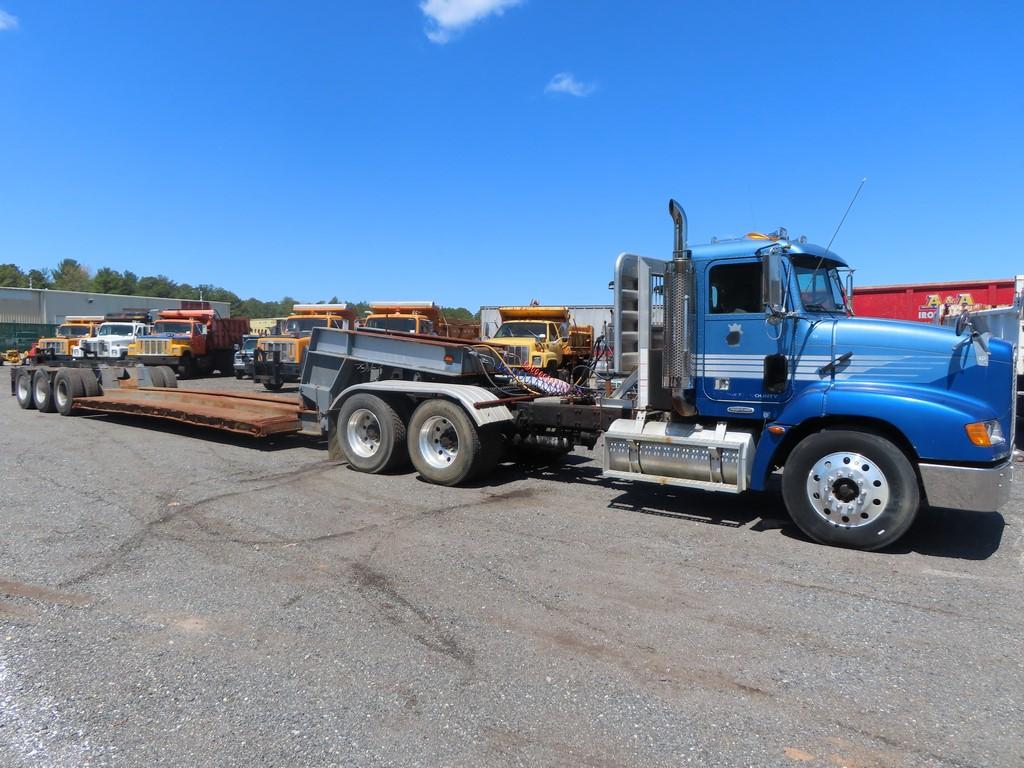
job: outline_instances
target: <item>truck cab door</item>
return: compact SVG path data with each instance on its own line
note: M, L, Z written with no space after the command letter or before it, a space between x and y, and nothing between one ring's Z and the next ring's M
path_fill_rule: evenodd
M703 318L698 358L698 395L704 402L698 404L698 410L709 415L762 419L777 410L773 406L786 400L791 394L790 364L787 349L790 341L787 337L789 320L770 321L765 306L765 263L759 256L746 258L712 261L704 265L701 281L704 289L698 299Z

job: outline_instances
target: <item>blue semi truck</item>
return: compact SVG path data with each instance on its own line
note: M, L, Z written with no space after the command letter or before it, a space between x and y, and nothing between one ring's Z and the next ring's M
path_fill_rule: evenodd
M146 386L156 380L143 368L83 371L53 381L50 372L23 367L12 374L12 390L21 405L71 415L79 411L132 412L260 436L289 432L326 435L330 455L363 472L387 473L410 463L429 482L452 486L485 476L503 457L566 452L577 444L596 449L605 477L734 493L764 490L779 470L785 506L800 529L819 543L870 550L884 547L902 537L925 505L994 512L1010 498L1015 411L1015 345L978 331L965 312L953 328L852 316L840 275L847 265L837 254L780 231L688 248L683 208L670 200L675 236L671 260L622 253L615 262L613 355L617 388L587 386L593 379L574 373L575 383L518 367L488 343L417 334L372 333L323 327L313 328L295 400L241 393L185 392Z
M687 248L685 212L673 200L669 206L675 225L674 254L668 261L624 253L617 258L614 279L614 368L626 377L611 396L554 387L541 375L522 378L493 358L502 352L468 344L457 353L430 339L383 340L380 348L350 332L316 329L301 380L301 396L319 413L333 453L361 471L384 471L409 458L426 480L455 485L489 469L500 444L541 450L598 445L604 476L734 493L763 490L779 469L785 505L800 528L817 542L873 550L894 542L911 526L922 504L993 512L1009 499L1015 406L1015 346L977 332L966 316L957 329L853 317L840 274L848 265L835 253L779 232Z

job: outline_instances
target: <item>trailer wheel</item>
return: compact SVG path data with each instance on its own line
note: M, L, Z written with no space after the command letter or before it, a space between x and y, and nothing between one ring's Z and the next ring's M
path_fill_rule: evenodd
M332 436L350 466L359 471L376 474L393 470L408 462L405 422L392 406L381 398L374 395L359 393L349 398L341 408L336 419Z
M53 399L52 385L49 377L46 371L42 370L37 370L33 376L32 381L32 386L33 400L37 409L42 412L47 413L51 413L56 411Z
M828 430L808 436L796 445L785 464L782 483L784 502L793 519L803 532L819 543L866 550L879 549L899 539L914 521L920 504L917 476L909 460L896 445L879 435L849 430Z
M78 376L80 376L83 383L85 397L95 397L102 394L102 390L99 382L93 369L85 368L77 369Z
M35 409L35 403L33 397L32 372L28 370L18 372L16 382L16 398L19 406L23 409Z
M55 376L53 382L53 398L57 412L64 416L71 416L73 412L74 399L85 395L85 383L81 373L75 369L61 369Z
M473 422L461 407L449 401L441 399L431 399L425 401L416 408L409 423L408 434L409 453L416 470L429 482L441 485L453 486L471 479L483 470L488 469L487 464L498 455L496 451L485 450L480 433ZM497 433L487 432L486 438L498 438Z
M156 366L150 370L150 379L154 387L169 388L177 388L177 379L174 370L169 366Z

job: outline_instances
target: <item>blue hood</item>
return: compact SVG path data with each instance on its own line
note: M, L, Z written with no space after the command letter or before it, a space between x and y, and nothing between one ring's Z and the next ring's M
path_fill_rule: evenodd
M997 418L1009 443L1012 433L1012 406L1016 388L1012 345L1000 339L990 339L988 365L978 364L978 346L966 335L958 337L953 329L925 324L872 318L843 318L821 321L811 331L807 350L818 352L832 350L828 360L834 360L847 353L852 353L849 359L836 367L833 380L834 389L873 387L880 393L898 390L906 397L951 406L977 415L977 421ZM822 364L817 356L801 356L797 371L797 380L823 380L829 376L820 372Z

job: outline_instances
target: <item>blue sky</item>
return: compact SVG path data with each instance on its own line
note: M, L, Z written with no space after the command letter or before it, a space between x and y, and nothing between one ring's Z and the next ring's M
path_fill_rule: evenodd
M694 242L780 226L826 244L862 176L869 181L833 247L858 267L858 284L1005 276L1024 271L1024 258L1004 244L1016 235L1024 202L1024 3L742 3L463 0L315 2L0 0L0 261L41 268L70 256L90 266L166 274L179 282L214 283L259 298L427 299L467 306L511 302L606 302L614 257L623 250L668 257L672 243L666 200L675 195L687 209Z

